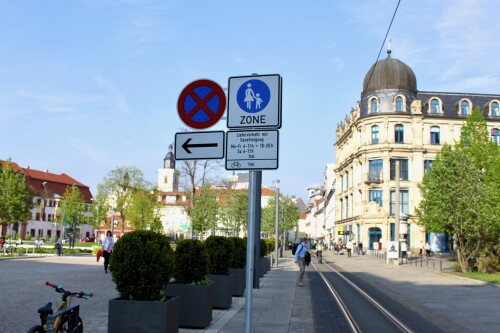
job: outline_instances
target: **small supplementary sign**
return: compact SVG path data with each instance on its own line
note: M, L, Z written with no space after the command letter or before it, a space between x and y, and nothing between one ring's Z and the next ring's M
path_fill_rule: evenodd
M281 128L281 91L282 81L280 75L275 74L273 75L261 75L234 77L229 77L228 106L227 124L228 128Z
M175 138L175 160L215 159L220 159L224 158L224 144L225 136L223 131L209 131L205 132L186 132L176 133Z
M210 127L217 123L225 112L226 104L226 98L223 89L216 83L210 80L203 79L192 82L184 88L179 97L177 107L180 118L189 127L197 129L205 129Z
M278 169L278 157L279 135L278 130L257 130L255 131L231 131L227 132L226 147L226 170L253 170Z
M387 257L390 259L398 259L398 242L394 241L390 241L388 242L387 253Z

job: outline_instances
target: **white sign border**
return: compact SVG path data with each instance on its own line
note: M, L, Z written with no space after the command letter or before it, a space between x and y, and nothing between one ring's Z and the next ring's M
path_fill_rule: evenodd
M193 160L215 160L224 159L225 161L226 143L226 132L224 131L203 131L191 132L187 131L189 132L178 132L175 134L174 149L174 158L176 161ZM177 138L178 134L184 135L195 134L208 134L211 133L222 133L222 145L223 143L222 152L222 157L198 158L177 158L176 150L177 144Z

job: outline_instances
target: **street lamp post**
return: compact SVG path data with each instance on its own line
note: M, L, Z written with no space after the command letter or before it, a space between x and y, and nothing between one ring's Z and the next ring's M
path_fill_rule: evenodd
M274 181L276 195L275 198L275 263L274 267L278 267L278 252L279 232L279 187L280 181L279 179Z

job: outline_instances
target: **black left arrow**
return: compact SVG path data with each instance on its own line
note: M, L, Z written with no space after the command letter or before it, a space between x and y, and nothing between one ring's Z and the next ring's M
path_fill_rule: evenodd
M193 138L188 138L182 146L183 149L189 154L191 154L190 148L203 148L214 147L218 147L218 143L211 143L193 144L189 144L192 139Z

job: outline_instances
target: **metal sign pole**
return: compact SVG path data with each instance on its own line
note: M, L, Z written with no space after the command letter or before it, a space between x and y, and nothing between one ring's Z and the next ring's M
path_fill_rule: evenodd
M254 264L253 279L254 277L253 288L256 289L260 289L260 260L261 256L260 251L261 222L261 195L262 175L262 171L256 169L255 174L255 189L254 198L256 204L255 211L255 215L254 248Z
M257 182L257 172L253 170L249 172L249 193L248 216L247 254L246 265L246 286L245 309L245 333L252 333L253 329L252 320L252 305L253 287L254 253L255 227L256 217L256 210L257 204L256 200Z
M278 267L278 253L279 233L279 185L280 181L276 179L275 184L275 189L276 193L275 200L275 260L274 267Z

